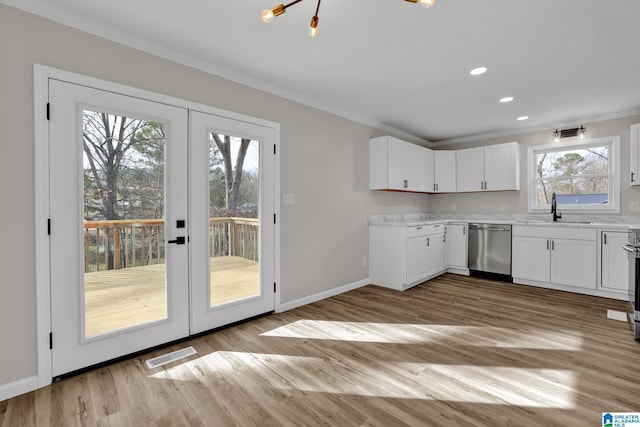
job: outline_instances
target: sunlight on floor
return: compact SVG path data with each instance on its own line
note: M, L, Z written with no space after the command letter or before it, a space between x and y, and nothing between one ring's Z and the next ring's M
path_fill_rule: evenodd
M441 325L419 324L327 321L323 320L309 320L303 319L264 333L260 336L282 337L308 339L407 344L419 344L431 342L444 342L465 345L495 347L564 350L581 350L583 343L582 334L576 331L566 330L522 329L514 329L483 326Z
M575 374L571 371L556 369L527 368L396 362L370 359L365 356L352 355L347 364L333 358L297 356L244 352L218 351L160 371L149 376L153 378L177 381L199 381L198 377L214 374L222 375L226 373L244 378L259 378L260 385L275 389L319 393L343 394L373 397L429 400L504 405L515 405L521 407L571 409L576 407ZM245 383L245 387L252 387L252 383Z

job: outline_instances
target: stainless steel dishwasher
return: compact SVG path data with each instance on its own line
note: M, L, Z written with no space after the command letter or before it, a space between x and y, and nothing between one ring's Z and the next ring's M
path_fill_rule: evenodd
M511 225L507 224L483 224L469 223L468 248L468 267L472 275L483 275L497 278L512 282L511 269Z

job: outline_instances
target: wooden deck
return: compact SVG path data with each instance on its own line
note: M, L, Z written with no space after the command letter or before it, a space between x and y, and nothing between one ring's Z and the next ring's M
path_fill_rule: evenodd
M164 270L164 264L114 270L94 272L85 274L86 335L90 336L134 325L165 318L166 314ZM234 256L211 257L211 305L213 306L259 294L259 270L257 262Z

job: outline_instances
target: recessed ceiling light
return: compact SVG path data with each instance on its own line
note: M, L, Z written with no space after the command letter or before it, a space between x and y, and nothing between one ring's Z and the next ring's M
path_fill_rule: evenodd
M484 73L488 70L487 69L486 67L479 67L472 69L470 72L471 75L479 75Z
M518 116L516 120L521 121L526 120L530 117L526 116L520 116L519 118Z
M499 102L503 103L507 103L513 101L514 99L515 98L511 96L507 96L500 99Z

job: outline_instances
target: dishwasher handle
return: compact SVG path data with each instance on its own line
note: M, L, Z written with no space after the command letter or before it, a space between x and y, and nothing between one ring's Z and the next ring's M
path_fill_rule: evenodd
M511 228L509 227L505 227L497 225L483 224L482 225L478 224L469 224L469 230L477 230L490 231L507 232L511 232Z

